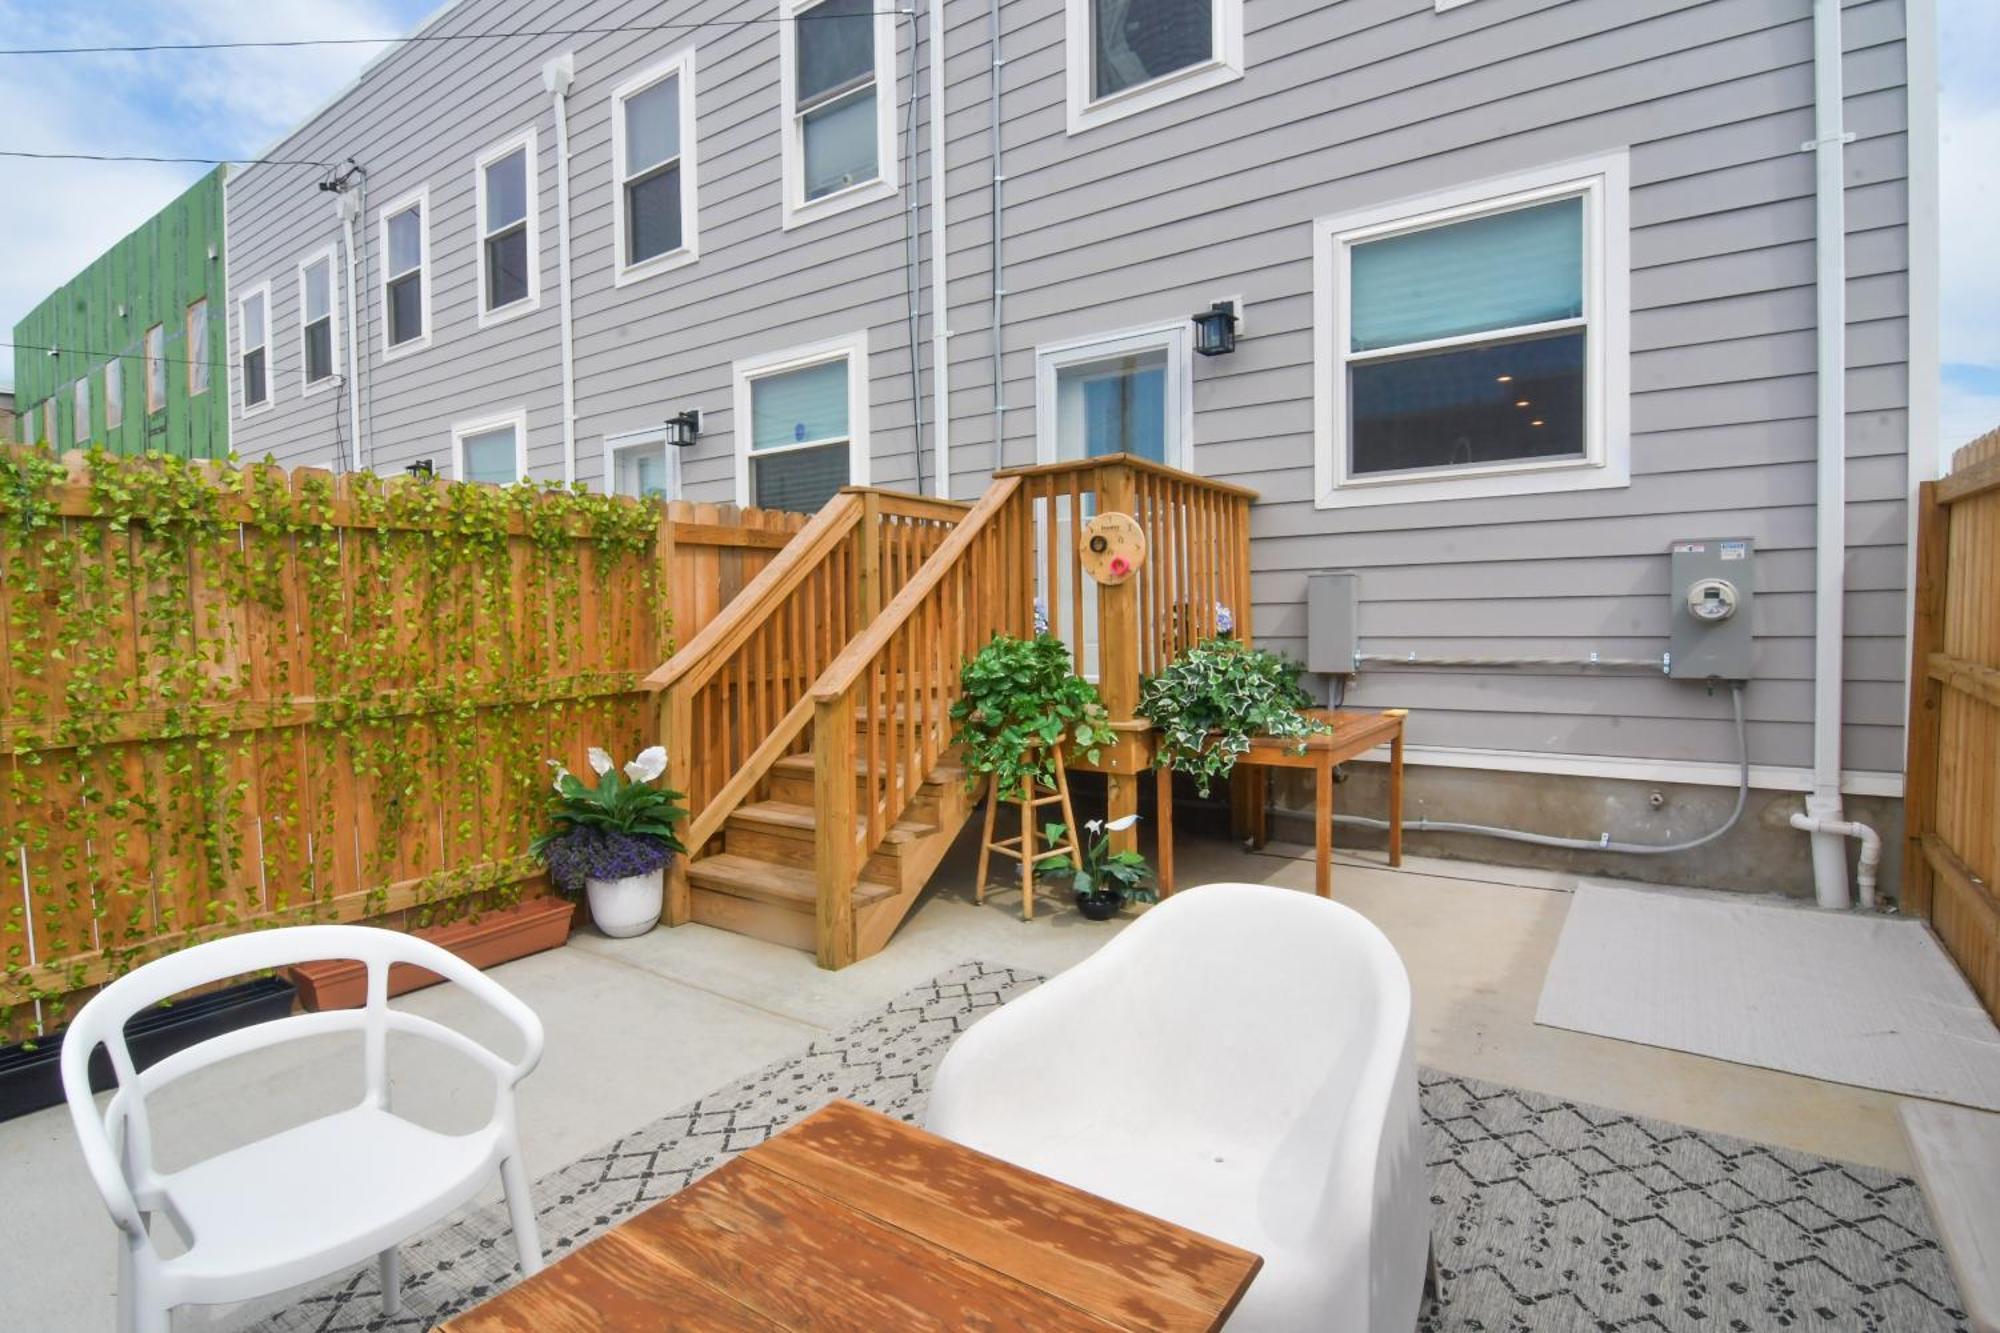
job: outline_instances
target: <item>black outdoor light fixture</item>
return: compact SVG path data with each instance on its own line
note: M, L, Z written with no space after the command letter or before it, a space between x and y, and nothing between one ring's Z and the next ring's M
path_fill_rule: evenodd
M433 477L435 473L433 460L425 458L409 463L404 469L407 474L413 477Z
M1237 321L1234 302L1230 301L1214 302L1209 310L1195 314L1192 318L1195 328L1194 350L1201 355L1216 356L1233 352L1235 345L1235 332Z
M699 409L688 409L666 419L664 428L665 442L670 446L685 448L694 445L700 432L701 415Z

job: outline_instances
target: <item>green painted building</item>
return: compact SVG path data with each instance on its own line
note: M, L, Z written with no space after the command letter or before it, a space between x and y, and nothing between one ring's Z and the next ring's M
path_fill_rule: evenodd
M118 453L162 452L184 457L222 457L228 453L227 309L224 256L224 167L219 166L43 301L13 328L19 439L65 450L99 443Z

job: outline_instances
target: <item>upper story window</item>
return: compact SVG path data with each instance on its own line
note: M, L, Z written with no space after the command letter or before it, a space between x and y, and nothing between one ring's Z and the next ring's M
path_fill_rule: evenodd
M893 12L873 0L787 0L793 20L780 26L783 118L784 225L789 226L896 193L894 45Z
M734 365L734 396L738 503L798 512L815 512L846 484L866 484L868 468L868 385L866 332Z
M269 286L265 284L238 297L238 319L240 346L240 389L244 415L269 405L269 354L268 315L270 303Z
M123 417L122 398L122 360L115 358L106 363L104 370L104 392L106 427L107 431L114 430L121 426Z
M53 447L57 442L56 409L55 399L52 397L44 400L42 406L41 419L42 429L40 442Z
M298 276L299 292L302 392L309 394L328 387L334 379L338 345L338 321L334 298L334 252L329 248L300 265Z
M1069 133L1075 133L1240 78L1244 69L1242 0L1066 0Z
M145 332L143 343L143 354L145 366L145 389L146 409L148 413L163 410L166 404L167 373L164 346L164 329L162 325L153 325ZM49 437L53 440L53 421Z
M618 206L614 214L615 280L620 283L677 267L697 257L697 193L695 173L695 54L691 48L621 86L613 95L613 154L617 178Z
M430 324L429 254L428 233L429 208L427 190L420 190L384 208L378 217L383 270L382 286L384 357L392 358L428 344Z
M516 482L526 475L526 417L524 408L517 408L510 412L487 418L454 425L452 434L454 477L459 480L505 485Z
M1318 504L1327 507L1619 486L1629 479L1626 397L1627 290L1625 160L1623 155L1573 164L1316 224Z
M538 206L536 134L532 128L481 155L475 168L479 241L478 264L480 284L479 322L483 325L528 312L539 305Z
M80 449L88 447L92 432L90 383L87 375L78 379L73 386L73 446Z
M206 299L201 298L187 306L185 321L187 392L191 397L205 393L209 386L208 337L207 330L208 324Z

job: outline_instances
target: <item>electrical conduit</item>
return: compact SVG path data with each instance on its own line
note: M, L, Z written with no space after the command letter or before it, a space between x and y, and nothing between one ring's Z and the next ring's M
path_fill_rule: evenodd
M542 70L545 87L552 97L555 132L557 183L560 369L561 373L564 484L573 484L576 479L577 455L576 451L570 223L569 147L566 112L567 96L574 79L574 54L566 53L549 61ZM610 477L605 477L603 489L610 490Z

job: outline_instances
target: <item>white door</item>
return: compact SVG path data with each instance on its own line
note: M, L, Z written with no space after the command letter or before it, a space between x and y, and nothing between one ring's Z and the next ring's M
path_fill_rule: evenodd
M666 446L662 427L605 437L605 491L611 494L673 500L680 497L680 450Z

